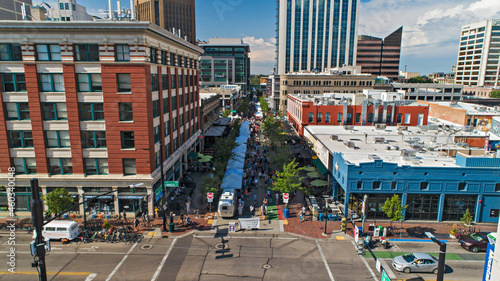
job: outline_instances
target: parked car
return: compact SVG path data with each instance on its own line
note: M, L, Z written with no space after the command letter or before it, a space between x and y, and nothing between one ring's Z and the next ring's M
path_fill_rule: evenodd
M458 241L461 246L465 249L472 252L476 253L480 251L486 251L488 242L488 237L487 239L488 232L476 232L478 233L474 233L467 235L460 235Z
M393 259L392 264L393 268L397 270L397 271L401 271L405 273L418 272L425 272L437 274L438 270L438 259L430 254L424 253L412 253L404 255L398 256Z

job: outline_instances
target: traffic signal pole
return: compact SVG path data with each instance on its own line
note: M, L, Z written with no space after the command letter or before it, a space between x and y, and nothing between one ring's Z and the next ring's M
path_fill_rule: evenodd
M30 182L32 193L31 209L32 215L32 223L35 228L36 236L35 244L36 252L36 257L39 259L35 259L35 263L33 265L39 268L39 281L47 281L47 277L45 261L45 242L42 235L43 225L43 217L42 202L40 198L39 190L38 179L31 179Z

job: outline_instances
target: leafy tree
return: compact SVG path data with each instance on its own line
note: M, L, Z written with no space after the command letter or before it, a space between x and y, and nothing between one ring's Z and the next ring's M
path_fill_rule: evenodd
M270 115L264 120L263 125L263 132L266 137L268 137L270 142L271 146L278 146L288 139L288 137L287 136L282 134L283 130L281 122L280 122L272 115Z
M51 215L56 215L71 207L73 203L73 200L66 189L64 188L58 188L43 197L45 203L48 207L48 213Z
M489 96L491 98L500 98L500 90L495 90L491 92Z
M462 226L463 225L466 229L468 233L471 233L472 231L472 224L474 219L472 214L471 213L467 207L466 211L461 219Z
M388 198L382 208L382 210L387 216L391 221L390 226L392 226L392 222L395 221L402 221L403 219L403 213L404 211L407 207L407 205L403 206L401 201L398 195L394 194L392 198Z
M267 113L269 108L268 102L266 101L264 97L260 97L259 100L263 113Z
M296 191L299 191L303 189L302 184L302 180L305 178L299 176L299 172L303 169L303 167L297 168L298 164L294 159L289 163L283 166L283 172L277 172L277 176L274 178L273 185L272 189L281 193L288 193Z
M240 112L246 113L248 110L249 103L250 101L248 97L244 98L243 97L241 104L238 109L238 114L242 113Z
M434 83L433 80L430 79L426 76L419 76L411 78L407 81L410 83Z
M254 85L259 85L260 83L260 76L256 75L253 75L251 78L251 83L249 84Z
M269 158L270 163L280 171L281 171L284 166L292 160L292 154L288 148L287 146L282 146L275 149L274 154L270 155Z
M206 195L209 192L213 192L211 193L218 194L220 191L221 181L219 177L214 175L215 176L206 176L202 178L203 182L201 191L202 195Z
M223 114L223 117L229 117L231 115L231 111L232 110L226 109Z

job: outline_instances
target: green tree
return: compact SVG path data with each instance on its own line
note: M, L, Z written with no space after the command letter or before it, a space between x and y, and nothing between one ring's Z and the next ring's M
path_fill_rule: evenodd
M472 229L472 224L474 219L472 214L471 213L467 207L466 211L461 219L461 222L462 224L466 229L468 233L471 233Z
M285 164L289 163L292 159L292 154L288 148L287 146L282 146L276 148L273 153L269 156L269 160L273 167L279 171L282 171L282 166L283 168Z
M251 83L249 84L254 85L260 85L260 76L256 75L253 75L251 78Z
M220 191L221 181L219 177L214 175L215 176L211 176L210 175L203 177L202 182L203 180L203 182L201 191L202 195L206 195L209 191L217 195ZM202 197L205 198L206 196Z
M48 213L52 215L56 215L71 207L73 203L73 200L66 189L64 188L58 188L43 197L45 203L48 207Z
M433 80L430 79L426 76L419 76L411 78L407 81L410 83L434 83Z
M264 120L263 125L263 132L266 137L268 137L270 142L271 146L280 146L283 142L287 140L288 138L286 135L282 134L283 130L281 122L280 122L272 115L270 115Z
M262 110L263 113L267 113L269 108L268 102L266 101L264 97L260 97L259 100Z
M303 189L302 184L302 180L305 178L299 176L299 172L304 168L302 167L297 167L298 163L294 159L289 163L283 166L283 172L277 172L277 176L274 178L273 185L272 189L281 193L288 193L296 191L299 191Z
M386 200L384 205L382 208L382 210L387 216L391 221L390 226L392 226L392 222L395 221L401 221L402 223L404 210L407 208L407 205L403 206L401 201L398 195L394 194L392 198Z
M229 117L231 114L231 110L227 109L223 112L223 117Z
M491 92L489 96L491 98L500 98L500 90L495 90Z

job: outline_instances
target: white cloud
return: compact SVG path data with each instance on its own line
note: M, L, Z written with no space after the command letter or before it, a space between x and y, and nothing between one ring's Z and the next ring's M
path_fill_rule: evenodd
M272 72L274 67L275 61L275 44L276 40L275 38L271 38L267 40L263 38L256 38L252 36L247 36L243 38L243 42L250 45L250 54L249 54L251 62L251 74L268 74Z

